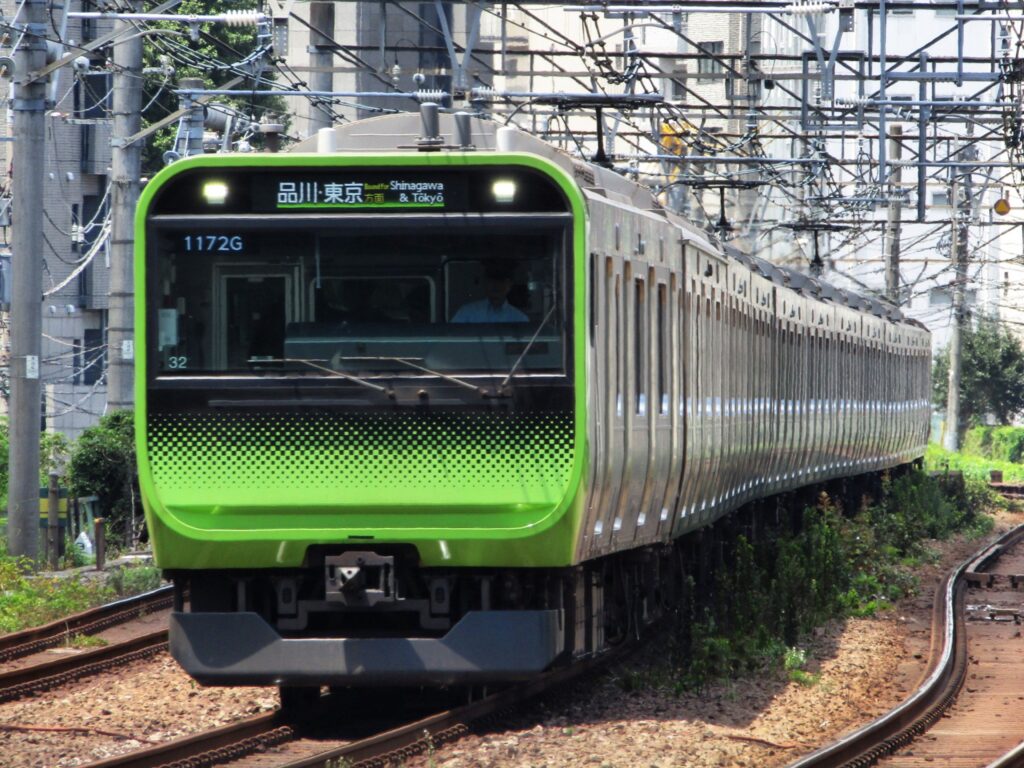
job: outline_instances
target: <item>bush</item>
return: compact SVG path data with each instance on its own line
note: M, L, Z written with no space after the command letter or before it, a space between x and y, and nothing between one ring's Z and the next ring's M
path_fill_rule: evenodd
M129 596L146 592L156 589L161 585L162 581L160 569L153 566L131 566L111 569L108 576L108 583L119 596Z
M966 478L976 478L979 482L988 483L990 471L996 469L1001 471L1005 482L1024 482L1024 465L995 459L990 459L965 453L955 452L950 452L935 444L928 444L925 459L925 465L928 470L937 472L956 471L962 472Z
M37 626L108 601L113 595L113 590L102 580L77 577L61 578L44 578L27 575L29 564L25 558L15 558L7 555L4 545L0 540L0 633L11 632L32 626Z
M965 435L961 452L973 455L1003 461L1018 463L1024 462L1024 428L1020 427L1004 426L998 427L987 426L971 428Z
M134 432L134 417L131 411L121 410L105 415L96 426L86 429L74 445L68 466L68 479L72 493L77 496L94 495L98 497L107 521L108 541L117 546L134 546L144 538L144 520L139 509Z
M62 433L42 432L40 442L40 489L48 486L50 470L60 470L68 454L69 444L66 437ZM6 510L9 478L9 425L7 417L0 417L0 509Z
M826 495L789 521L752 539L731 530L729 518L719 524L720 563L713 575L713 589L700 592L692 574L684 578L684 597L670 654L677 688L699 688L710 678L735 675L771 664L798 683L813 684L817 677L803 671L792 648L815 627L833 617L868 616L917 590L912 567L925 553L922 540L944 538L959 530L984 530L992 520L981 512L991 501L987 485L974 477L954 484L915 470L894 478L884 477L880 499L848 516Z

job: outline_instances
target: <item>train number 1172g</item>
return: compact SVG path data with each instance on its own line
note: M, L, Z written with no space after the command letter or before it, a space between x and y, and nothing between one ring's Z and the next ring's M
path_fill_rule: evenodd
M241 252L245 247L241 236L230 236L213 234L201 235L184 235L184 247L186 252Z

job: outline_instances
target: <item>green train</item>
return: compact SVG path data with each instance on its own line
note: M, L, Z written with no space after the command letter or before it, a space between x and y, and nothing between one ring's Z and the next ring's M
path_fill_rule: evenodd
M142 494L157 561L183 594L171 618L171 653L196 680L213 684L274 684L296 697L325 686L461 685L523 679L561 660L601 650L656 612L674 568L673 541L754 500L795 488L901 465L923 455L929 423L930 334L889 306L729 250L657 203L649 191L606 169L571 158L525 133L474 118L472 146L449 147L422 132L416 115L392 115L333 128L338 151L316 151L315 138L293 153L203 156L175 162L147 184L138 207L136 248L137 436ZM442 116L441 131L455 133L451 116Z

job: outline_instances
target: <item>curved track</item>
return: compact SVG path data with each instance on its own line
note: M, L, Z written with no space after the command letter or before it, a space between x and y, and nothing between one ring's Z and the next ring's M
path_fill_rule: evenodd
M982 677L996 679L1007 669L999 670L999 659L1004 650L993 642L993 637L970 631L965 610L968 593L988 603L981 592L1001 583L1011 589L1010 576L999 577L992 566L1024 537L1024 525L1004 535L950 573L936 595L930 672L922 686L900 706L862 728L791 764L790 768L833 768L837 766L869 766L958 765L983 766L1017 742L1020 737L1009 736L1009 744L999 742L970 722L960 719L960 714L979 714L992 725L999 728L1000 713L985 705L979 713L960 696L965 680L972 681L965 687L968 696L979 691L974 682ZM1024 644L1018 640L1013 665L1009 666L1019 683L1024 679ZM994 605L989 613L990 628L1007 624L999 608ZM1014 577L1012 588L1024 587L1024 577ZM956 701L957 717L952 717L951 707ZM1014 555L1024 565L1024 552ZM957 755L963 755L963 762L951 762ZM969 655L969 643L974 643L975 653ZM941 717L942 727L934 727ZM1008 618L1012 628L1016 619Z

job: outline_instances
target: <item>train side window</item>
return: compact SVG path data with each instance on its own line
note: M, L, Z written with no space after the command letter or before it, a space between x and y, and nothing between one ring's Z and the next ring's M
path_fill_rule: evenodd
M663 416L669 413L669 405L670 395L668 387L668 366L671 361L668 341L669 337L667 326L667 286L659 282L658 287L657 320L657 346L658 364L657 377L659 412Z
M593 252L591 260L591 265L589 285L590 341L592 346L594 343L594 334L599 322L598 313L598 302L597 293L598 275L601 265L601 258L599 254Z
M618 416L622 417L623 387L624 381L623 364L624 358L622 340L622 326L623 316L621 310L621 295L622 291L620 275L615 275L614 288L614 309L615 313L613 323L614 329L615 347L616 409Z
M646 411L647 392L646 379L647 361L649 354L647 339L647 306L645 300L645 281L641 278L636 278L634 282L634 368L636 399L635 406L637 415L644 415Z

